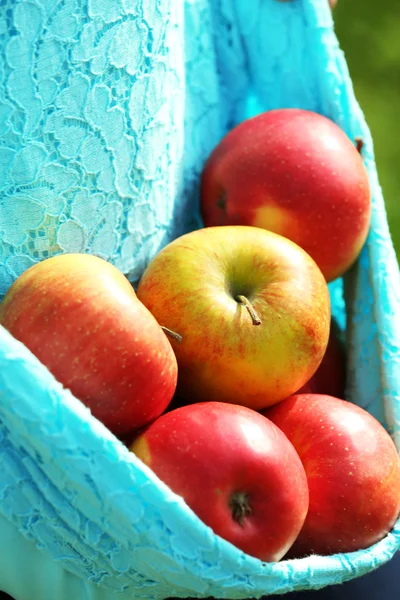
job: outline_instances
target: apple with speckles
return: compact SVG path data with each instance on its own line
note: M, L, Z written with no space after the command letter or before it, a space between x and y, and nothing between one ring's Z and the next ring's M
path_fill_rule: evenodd
M0 323L17 339L26 345L60 382L88 407L94 415L116 435L126 435L157 418L167 407L175 392L177 377L177 363L172 347L164 332L153 316L138 299L132 286L122 272L101 258L85 254L63 254L45 260L30 267L12 284L0 305Z
M370 222L371 196L368 175L359 151L345 133L331 120L317 113L300 109L275 109L245 120L230 131L215 148L206 162L201 176L200 199L202 216L205 226L228 225L252 225L276 232L294 241L309 253L321 269L327 281L334 280L348 270L357 258L367 237Z
M181 336L180 343L170 339L178 361L178 396L192 402L212 400L240 404L258 411L291 395L307 382L317 369L325 352L329 335L331 313L328 287L321 272L313 260L298 246L284 237L260 228L241 226L207 227L191 232L176 239L163 248L151 261L140 280L137 291L138 297L152 313L158 321Z
M204 402L176 409L160 417L139 434L130 448L162 481L183 498L196 515L217 534L243 551L264 561L278 561L286 554L302 527L308 508L308 490L306 477L300 460L292 445L278 427L253 410L233 404L214 402Z
M367 548L386 536L395 523L400 511L400 460L394 443L385 428L368 412L352 403L329 396L317 394L298 394L263 412L265 416L279 427L296 449L306 472L309 489L309 510L304 524L290 551L290 557L300 557L315 553L325 555L341 552L349 552Z

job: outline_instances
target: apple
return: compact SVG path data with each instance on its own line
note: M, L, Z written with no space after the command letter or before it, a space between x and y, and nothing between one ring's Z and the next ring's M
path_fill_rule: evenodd
M210 400L239 404L260 410L289 396L307 382L319 366L327 346L330 323L330 304L328 288L323 276L313 260L300 247L281 236L259 228L242 226L225 226L195 230L174 240L162 249L151 261L139 282L137 293L139 298L160 323L181 335L180 343L170 339L178 361L178 396L193 402Z
M359 152L344 132L332 121L314 112L298 109L278 109L269 111L242 122L227 134L215 148L207 160L202 173L200 198L203 221L206 226L227 225L252 225L270 230L289 238L307 251L319 266L328 282L344 273L355 262L366 239L370 223L371 195L367 172Z
M334 9L337 3L337 0L328 0L330 8L333 10L333 7ZM291 2L294 0L279 0L282 2Z
M290 552L290 557L300 557L313 553L325 555L364 549L384 538L395 523L400 511L400 460L395 446L390 436L381 424L365 410L349 402L325 395L313 394L294 395L262 413L278 426L294 446L303 464L307 477L309 489L309 510L304 524Z
M306 477L299 457L287 438L275 425L253 410L237 405L210 401L178 408L161 416L138 435L130 448L154 473L176 493L180 495L197 516L218 535L245 552L264 561L278 561L286 554L302 527L308 508L308 490Z
M129 281L117 268L100 258L85 254L63 254L44 260L25 271L10 287L0 305L0 323L17 339L26 345L57 379L91 410L92 414L117 435L124 435L152 421L165 410L175 391L177 378L177 365L175 356L169 341L154 317L138 299Z
M305 393L316 393L329 395L337 398L344 399L345 394L346 374L346 359L345 346L339 336L339 329L336 321L332 320L329 339L325 354L318 369L308 382L297 391L296 394Z

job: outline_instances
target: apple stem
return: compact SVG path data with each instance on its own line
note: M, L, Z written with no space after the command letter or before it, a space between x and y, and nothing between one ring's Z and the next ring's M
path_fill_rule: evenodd
M222 193L219 197L216 203L217 207L222 208L220 209L225 210L226 206L226 194L227 193L223 192Z
M232 516L235 521L242 527L244 526L244 519L248 516L252 514L252 510L249 503L248 495L244 492L234 492L231 496L229 500L229 505L232 511Z
M355 139L356 147L357 151L361 154L364 146L364 142L363 138L359 137L356 137Z
M182 336L179 334L171 330L164 326L161 326L161 328L167 336L173 339L179 343L182 341Z
M237 301L245 306L251 317L254 326L255 325L259 325L261 324L261 320L259 316L246 296L240 295L239 294L236 298Z

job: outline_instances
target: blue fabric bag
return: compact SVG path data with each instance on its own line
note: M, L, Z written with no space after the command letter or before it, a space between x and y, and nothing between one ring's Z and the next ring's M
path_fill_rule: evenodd
M277 107L300 107L320 112L337 122L351 138L364 138L364 156L373 191L371 232L357 264L344 278L330 285L334 313L347 333L349 378L348 399L366 408L388 428L400 450L400 278L375 167L371 136L355 97L343 55L338 46L328 5L324 0L184 0L0 0L0 297L19 274L34 263L59 252L90 252L111 261L135 283L151 258L171 239L201 225L198 207L198 177L205 159L227 130L248 116ZM22 344L0 327L0 587L19 600L94 600L183 597L255 598L272 593L323 587L361 576L389 560L400 546L400 520L385 539L365 551L264 564L219 538L75 399Z

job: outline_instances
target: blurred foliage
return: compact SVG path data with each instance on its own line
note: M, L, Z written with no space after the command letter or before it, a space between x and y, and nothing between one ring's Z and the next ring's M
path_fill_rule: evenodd
M383 191L390 228L398 259L400 258L400 146L398 137L400 128L400 0L387 0L380 2L373 0L339 0L334 13L336 31L341 47L345 54L352 78L356 95L372 132L379 178Z

